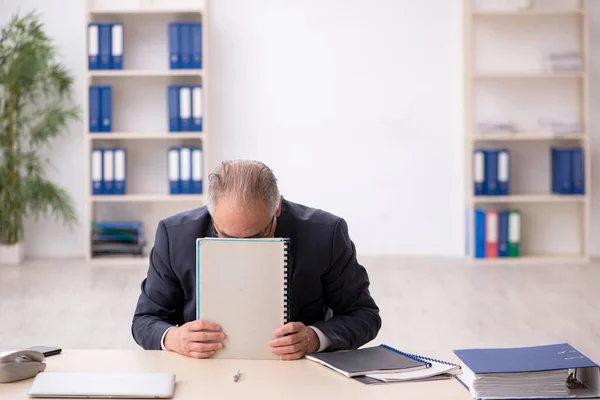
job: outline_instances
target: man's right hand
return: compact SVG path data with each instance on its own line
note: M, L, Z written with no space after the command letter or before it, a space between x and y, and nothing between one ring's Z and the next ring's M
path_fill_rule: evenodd
M206 341L217 341L225 339L225 335L221 330L220 326L210 322L200 320L196 320L187 323L179 327L174 327L168 330L164 342L166 349L186 356L200 359L210 357L223 347L223 343L218 342L206 343Z

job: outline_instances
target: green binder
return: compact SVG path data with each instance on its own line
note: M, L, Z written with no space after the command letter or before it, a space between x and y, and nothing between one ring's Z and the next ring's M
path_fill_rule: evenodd
M508 238L508 257L520 257L521 233L521 215L520 211L516 210L510 210L509 213L508 229L509 233Z

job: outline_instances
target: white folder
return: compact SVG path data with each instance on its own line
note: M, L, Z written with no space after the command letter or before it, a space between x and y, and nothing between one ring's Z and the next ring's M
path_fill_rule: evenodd
M103 154L103 183L104 181L105 194L112 194L114 191L114 149L104 149Z
M180 99L179 105L180 107L180 117L182 126L182 130L191 130L191 92L190 87L184 87L186 86L180 88L180 93L179 91Z
M181 189L181 193L190 193L191 189L191 149L187 147L181 147L180 150L180 169Z
M168 151L168 162L167 169L170 191L171 194L180 194L180 186L179 181L180 177L179 162L179 148L170 148Z
M90 57L95 57L96 61L98 56L99 50L99 36L98 25L94 24L90 24L88 27L88 54Z
M102 189L102 185L103 173L102 166L103 158L102 149L94 149L92 152L91 178L92 180L92 194L101 194Z
M192 151L192 176L191 174L192 182L192 192L197 194L201 193L202 177L202 172L203 170L202 165L203 159L202 154L202 150L199 148L193 148Z
M114 171L115 189L120 192L122 192L125 185L126 175L126 154L125 149L114 149Z

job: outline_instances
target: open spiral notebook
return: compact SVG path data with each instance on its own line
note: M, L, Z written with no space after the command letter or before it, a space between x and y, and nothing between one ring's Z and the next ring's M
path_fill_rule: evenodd
M212 358L249 359L280 359L277 355L272 354L269 344L275 330L288 322L288 253L289 239L281 238L247 239L211 238L199 238L196 243L196 318L219 324L226 335L223 348L216 353Z

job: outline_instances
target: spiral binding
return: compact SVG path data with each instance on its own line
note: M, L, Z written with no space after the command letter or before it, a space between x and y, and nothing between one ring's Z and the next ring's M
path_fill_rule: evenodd
M284 274L283 283L283 314L284 324L287 324L289 321L289 294L288 290L289 272L289 248L290 244L289 240L284 240L284 258L283 256L284 261L283 270Z
M459 365L453 363L427 357L425 357L409 353L404 352L396 349L390 346L383 344L382 345L383 347L390 350L403 355L412 359L428 364L428 367L431 367L431 362L435 362L448 365L454 366L458 366Z

